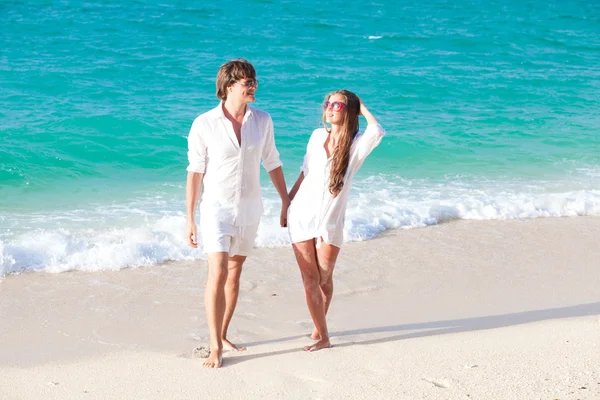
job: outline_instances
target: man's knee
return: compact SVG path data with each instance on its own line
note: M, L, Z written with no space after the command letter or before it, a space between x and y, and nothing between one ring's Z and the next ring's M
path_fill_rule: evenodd
M238 271L230 269L226 280L226 286L228 289L232 289L239 290L240 284L240 274Z
M215 271L209 272L208 277L208 281L212 286L217 287L223 287L226 285L227 281L228 274L226 269L220 269Z
M228 259L228 269L231 271L237 270L241 270L242 267L246 259L246 256L242 256L236 255L234 256L230 256Z
M241 273L244 262L246 258L245 256L232 256L231 258L230 256L227 265L228 270L231 277L239 276Z
M228 276L228 270L227 253L215 253L209 254L208 267L208 277L209 281L218 286L222 286L226 283Z

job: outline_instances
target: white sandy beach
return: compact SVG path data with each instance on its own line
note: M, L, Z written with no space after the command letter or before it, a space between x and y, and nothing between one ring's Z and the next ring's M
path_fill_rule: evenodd
M304 300L299 273L290 248L257 249L245 266L239 303L231 326L230 339L249 348L245 353L226 354L222 370L205 370L191 352L194 347L208 344L202 293L207 273L205 261L172 263L153 267L107 272L32 273L5 277L0 286L0 399L233 399L242 398L329 399L334 398L427 399L600 399L600 216L501 221L457 221L420 229L390 231L373 240L345 244L336 268L334 298L328 318L334 348L307 354L300 349L310 341L311 322Z

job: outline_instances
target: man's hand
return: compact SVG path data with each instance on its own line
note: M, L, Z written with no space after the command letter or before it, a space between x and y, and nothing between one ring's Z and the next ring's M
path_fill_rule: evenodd
M280 219L280 225L283 229L283 227L287 227L287 214L290 202L288 201L286 201L282 203L282 205Z
M197 232L197 228L195 222L191 221L187 222L186 234L188 245L194 248L198 248Z

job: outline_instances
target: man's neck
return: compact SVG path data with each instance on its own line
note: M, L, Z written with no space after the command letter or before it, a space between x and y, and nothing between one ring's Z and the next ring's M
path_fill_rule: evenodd
M223 103L223 110L226 116L230 116L237 121L242 121L245 115L247 107L246 103L240 102L239 103L235 102L229 98Z

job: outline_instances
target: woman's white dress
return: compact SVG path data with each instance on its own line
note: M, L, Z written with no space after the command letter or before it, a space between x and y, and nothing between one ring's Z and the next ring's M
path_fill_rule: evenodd
M358 133L355 137L351 147L348 167L341 192L334 198L329 190L330 167L332 159L327 157L324 145L329 133L324 128L316 129L310 137L301 170L304 174L304 179L289 208L287 221L290 236L293 243L316 238L318 248L321 243L321 238L325 243L341 247L343 241L344 221L352 180L366 158L381 141L386 132L379 124L369 124L363 133Z

